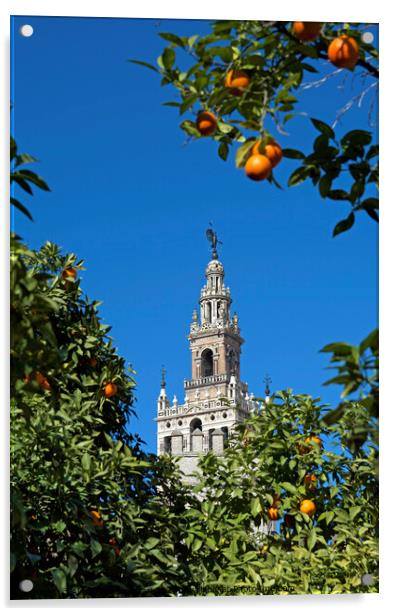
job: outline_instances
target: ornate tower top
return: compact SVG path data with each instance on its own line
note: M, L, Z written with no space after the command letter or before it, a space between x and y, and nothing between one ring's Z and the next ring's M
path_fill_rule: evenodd
M188 478L193 483L192 474L197 468L197 456L201 453L210 450L221 456L229 436L239 422L245 420L256 407L256 403L248 393L248 385L241 380L240 369L241 348L244 341L240 334L238 315L230 310L232 301L229 287L225 286L225 270L218 258L217 246L221 243L211 226L205 233L211 248L211 258L205 269L205 283L200 293L199 302L200 310L193 310L188 340L190 344L191 358L191 376L184 380L184 402L179 401L175 395L170 404L165 387L165 373L162 372L161 389L157 405L158 439L158 453L170 452L180 457L179 465Z

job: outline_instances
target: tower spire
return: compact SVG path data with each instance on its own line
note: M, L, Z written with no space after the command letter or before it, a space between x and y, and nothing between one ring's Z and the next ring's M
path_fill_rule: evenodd
M161 371L161 389L165 389L166 385L166 379L165 381L166 374L166 370L164 366L162 364Z

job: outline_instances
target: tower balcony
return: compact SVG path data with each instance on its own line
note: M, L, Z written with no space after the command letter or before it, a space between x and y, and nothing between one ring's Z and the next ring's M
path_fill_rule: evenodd
M230 379L230 375L225 373L223 374L213 375L190 380L184 379L184 389L189 389L194 388L199 386L216 384L221 383L228 383Z

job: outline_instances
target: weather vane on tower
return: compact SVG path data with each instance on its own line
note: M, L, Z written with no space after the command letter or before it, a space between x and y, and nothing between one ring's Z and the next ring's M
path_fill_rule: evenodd
M214 259L218 259L217 244L222 244L222 241L218 240L218 237L216 233L213 229L212 227L212 223L210 221L210 226L206 231L206 236L211 245L212 253L212 258Z

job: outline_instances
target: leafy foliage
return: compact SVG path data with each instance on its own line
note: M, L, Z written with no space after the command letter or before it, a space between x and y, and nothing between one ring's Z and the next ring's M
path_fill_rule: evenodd
M10 141L10 161L11 171L10 175L11 187L11 197L10 199L11 205L15 207L31 220L33 219L29 211L23 203L13 195L13 184L16 185L29 195L33 195L33 190L32 186L38 187L42 190L46 191L50 190L46 182L38 175L30 170L21 167L28 163L38 162L36 158L28 154L18 154L16 141L11 136Z
M379 388L379 342L378 329L371 332L357 347L343 342L338 342L326 345L321 352L332 353L331 363L336 365L331 367L339 372L336 376L328 380L325 384L338 384L343 386L341 397L346 398L352 394L359 394L359 400L357 408L352 404L343 402L326 417L326 423L332 423L342 417L349 427L349 432L347 436L347 443L354 451L358 451L368 438L378 445Z
M378 78L378 52L372 45L364 42L361 36L361 24L348 24L324 23L318 37L312 42L299 41L293 34L291 24L283 22L247 21L217 21L212 23L211 33L205 36L180 37L172 33L160 33L161 37L169 44L157 60L158 67L136 60L130 61L150 68L161 76L161 86L171 85L178 95L177 99L164 104L179 109L180 115L195 113L202 109L213 112L218 118L218 129L210 138L217 144L219 157L227 161L232 144L238 145L235 157L237 167L244 166L257 139L261 139L263 146L273 137L273 126L283 135L286 123L301 114L299 100L306 74L317 73L324 68L323 61L327 61L327 47L335 37L345 34L356 39L359 46L359 58L354 71L360 71L363 77L374 80ZM284 148L284 155L289 158L300 160L301 164L289 175L288 186L295 186L308 178L318 187L322 198L348 201L352 208L348 217L337 224L333 234L337 235L353 227L356 212L363 210L377 222L378 199L374 196L363 197L369 183L378 184L378 145L371 145L373 134L366 130L352 130L338 140L332 127L319 119L311 118L312 122L319 133L313 144L313 153L306 155L294 149ZM248 78L248 86L239 91L237 96L226 84L226 76L233 70L243 72ZM193 119L184 119L180 126L190 139L202 138ZM346 188L333 187L333 182L339 178L341 172ZM279 186L272 172L268 180ZM367 91L363 90L359 99L361 103Z

